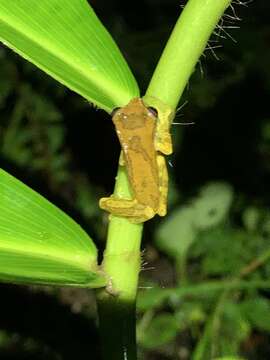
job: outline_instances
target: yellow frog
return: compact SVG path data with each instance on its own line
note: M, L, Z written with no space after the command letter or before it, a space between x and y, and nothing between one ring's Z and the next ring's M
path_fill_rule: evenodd
M125 106L116 110L113 115L112 119L121 145L122 151L120 159L120 164L126 167L128 177L132 192L132 199L128 199L118 198L113 195L105 198L101 198L99 203L100 207L114 215L128 218L131 222L136 223L147 221L156 214L162 216L166 215L167 209L168 177L164 155L169 155L172 151L171 140L168 122L161 122L157 113L152 107L146 107L141 98L134 98Z

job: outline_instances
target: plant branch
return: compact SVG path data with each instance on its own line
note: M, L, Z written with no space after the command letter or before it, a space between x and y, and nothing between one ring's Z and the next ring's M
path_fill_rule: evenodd
M136 360L135 311L135 307L138 277L140 266L140 245L143 226L130 223L127 219L111 216L109 226L107 243L102 266L109 279L109 284L105 290L99 291L98 296L98 302L101 338L103 346L104 359L117 360ZM179 19L157 66L146 94L159 100L171 108L175 109L190 76L207 43L209 37L223 12L229 4L230 0L189 0ZM130 198L131 195L126 174L121 165L118 171L114 195L121 198Z
M136 321L135 317L136 313L136 299L138 276L140 269L140 246L143 226L140 224L132 224L126 219L110 215L107 241L102 266L104 271L109 277L109 284L105 290L98 291L98 303L101 339L103 346L102 350L104 359L117 360L125 359L132 360L136 360ZM121 198L128 198L131 196L127 177L123 167L119 166L115 188L114 195Z
M230 4L232 0L189 0L176 24L163 52L153 75L146 93L147 96L152 96L159 99L172 108L175 109L183 92L196 65L207 44L208 40L216 25L226 9Z

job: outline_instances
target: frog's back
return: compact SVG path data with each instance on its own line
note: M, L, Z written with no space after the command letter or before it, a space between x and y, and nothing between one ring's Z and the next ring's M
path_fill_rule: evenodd
M131 187L133 191L133 194L139 203L149 206L156 211L159 205L159 182L158 169L156 157L156 150L154 144L154 140L156 125L156 118L144 105L141 99L134 99L125 107L119 110L113 118L124 155L125 162Z

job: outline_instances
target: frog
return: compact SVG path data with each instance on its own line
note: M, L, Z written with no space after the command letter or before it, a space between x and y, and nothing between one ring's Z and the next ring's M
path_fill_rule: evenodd
M168 174L165 158L165 155L172 154L172 147L168 121L160 121L159 115L157 110L151 106L147 106L141 98L134 98L126 105L113 111L112 118L120 144L122 149L119 162L120 166L125 166L132 195L131 199L120 198L113 195L99 199L99 206L113 215L126 218L133 223L141 223L147 221L156 215L165 216L167 212Z

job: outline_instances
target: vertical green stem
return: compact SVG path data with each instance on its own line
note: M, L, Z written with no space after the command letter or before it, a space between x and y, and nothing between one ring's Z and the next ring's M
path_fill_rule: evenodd
M104 359L109 360L136 360L136 321L135 317L138 276L140 269L140 246L143 226L140 224L131 224L128 220L119 217L111 216L108 232L107 243L102 266L104 270L109 277L109 285L106 290L103 290L98 293L98 304L100 324L101 339L103 346L102 350ZM122 198L129 198L130 194L127 177L124 169L120 166L118 172L114 195Z
M109 278L109 285L106 290L98 292L98 302L102 347L104 360L136 360L135 311L135 307L138 277L140 269L140 245L143 226L132 224L126 219L111 216L108 233L108 237L102 266ZM175 109L190 76L216 24L226 8L230 4L230 0L189 0L177 23L162 55L148 88L146 95L159 100L171 108ZM119 166L114 195L118 197L127 198L131 196L126 175L123 169Z
M186 267L187 265L186 259L187 260L186 254L183 254L183 255L176 258L175 266L177 278L177 281L180 286L185 286L188 280L187 277Z

